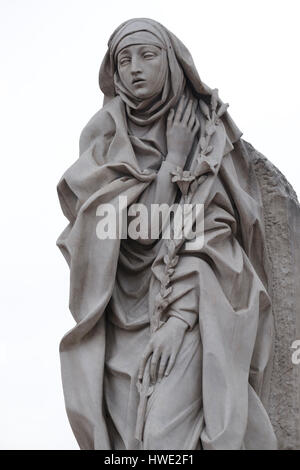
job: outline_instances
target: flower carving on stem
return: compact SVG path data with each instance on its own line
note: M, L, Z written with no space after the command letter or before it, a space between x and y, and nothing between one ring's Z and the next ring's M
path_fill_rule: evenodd
M188 170L183 170L182 168L178 167L177 166L176 170L171 171L171 175L173 175L171 182L177 183L177 184L183 196L186 196L188 193L189 187L191 183L191 182L195 180L195 176Z

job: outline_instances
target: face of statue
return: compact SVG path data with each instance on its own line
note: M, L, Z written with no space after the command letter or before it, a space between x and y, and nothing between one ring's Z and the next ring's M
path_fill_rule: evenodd
M147 99L155 96L160 93L162 87L161 82L161 69L162 71L164 57L160 48L153 45L132 45L125 48L120 51L117 58L119 77L128 90L137 98L142 99Z

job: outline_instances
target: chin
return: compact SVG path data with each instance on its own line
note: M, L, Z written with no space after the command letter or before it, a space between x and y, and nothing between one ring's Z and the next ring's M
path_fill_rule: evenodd
M151 95L151 94L141 90L139 91L135 90L134 95L137 97L135 98L143 99L147 99L152 96Z
M133 93L136 98L141 99L146 99L144 100L157 96L157 94L152 92L152 93L148 91L144 90L134 90L134 92Z

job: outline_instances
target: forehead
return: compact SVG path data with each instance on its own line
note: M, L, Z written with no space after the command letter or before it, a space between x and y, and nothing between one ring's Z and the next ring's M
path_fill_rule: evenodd
M161 49L157 46L149 44L143 44L139 45L133 45L127 46L121 50L118 54L118 57L121 57L123 55L137 53L137 54L145 51L146 50L150 50L156 52L160 52Z

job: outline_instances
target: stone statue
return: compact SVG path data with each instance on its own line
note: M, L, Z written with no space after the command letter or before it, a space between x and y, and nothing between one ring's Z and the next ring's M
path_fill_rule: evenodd
M58 185L60 203L69 223L57 242L70 267L70 308L77 325L63 337L60 346L62 377L67 412L74 433L81 449L179 449L259 449L300 448L299 413L299 366L292 364L291 344L300 337L299 304L299 242L300 212L296 195L279 171L242 138L242 134L231 118L216 89L211 89L201 81L189 52L179 39L158 22L148 19L133 19L122 24L112 34L100 70L99 81L104 97L104 107L94 115L80 135L80 158L66 171ZM181 231L182 237L175 236L178 224L173 213L168 224L169 237L162 236L166 227L163 218L156 223L157 237L150 230L153 220L149 210L162 204L168 207L201 206L203 223L202 244L196 245L190 236L198 215L192 211L190 231ZM114 209L123 236L101 237L100 217L108 206ZM145 217L136 222L137 207L143 207ZM124 236L124 221L126 230L135 226L135 234Z

